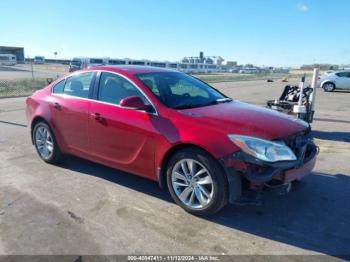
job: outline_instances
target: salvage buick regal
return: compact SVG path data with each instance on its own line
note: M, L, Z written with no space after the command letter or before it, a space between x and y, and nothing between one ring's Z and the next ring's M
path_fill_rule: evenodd
M32 141L39 155L45 162L54 163L70 154L156 181L164 188L168 189L175 202L187 211L196 215L208 215L217 212L228 203L238 203L246 189L262 189L270 185L285 185L300 179L311 172L315 165L317 148L309 137L310 128L308 124L271 110L237 101L226 96L207 84L191 76L175 71L151 67L123 66L108 67L104 66L75 72L55 81L26 99L26 113L31 131Z

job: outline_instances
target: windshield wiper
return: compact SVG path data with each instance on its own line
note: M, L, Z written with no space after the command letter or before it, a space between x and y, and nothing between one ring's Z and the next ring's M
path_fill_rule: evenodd
M230 102L234 99L228 98L222 98L214 100L208 104L206 105L214 105L222 103L225 103Z
M179 104L181 105L173 106L174 109L187 109L191 108L198 107L198 105L188 104Z
M172 107L175 109L186 109L199 107L203 107L211 105L213 105L221 103L231 102L233 100L230 98L221 98L216 100L215 100L207 104L182 104Z
M233 100L230 98L225 97L227 98L221 98L214 101L213 103L223 103L230 102Z

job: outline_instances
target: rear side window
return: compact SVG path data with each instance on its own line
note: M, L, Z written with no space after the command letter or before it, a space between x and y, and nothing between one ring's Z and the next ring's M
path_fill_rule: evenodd
M99 85L98 100L106 102L113 104L119 104L121 100L127 97L132 96L138 96L146 101L146 100L140 91L132 84L128 81L122 77L112 73L103 72L101 75Z
M84 98L88 98L89 96L89 92L92 81L95 74L94 72L88 72L84 73L81 73L77 75L72 76L66 79L66 82L64 88L63 93L69 95Z
M335 74L339 77L349 77L349 73L347 72L340 72Z
M59 94L63 93L65 82L65 80L62 80L53 87L52 92L55 93Z

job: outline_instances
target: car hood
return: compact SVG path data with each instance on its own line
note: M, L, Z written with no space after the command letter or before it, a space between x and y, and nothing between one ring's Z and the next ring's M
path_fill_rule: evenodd
M235 100L230 102L204 107L190 109L180 110L180 113L192 118L209 127L216 128L228 134L238 134L252 136L271 140L273 139L284 138L307 129L309 125L303 121L281 113L259 106L255 106Z

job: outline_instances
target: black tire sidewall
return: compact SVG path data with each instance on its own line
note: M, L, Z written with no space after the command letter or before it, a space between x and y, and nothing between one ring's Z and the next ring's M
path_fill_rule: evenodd
M210 215L215 213L221 209L227 202L228 198L228 183L224 173L218 162L215 160L208 154L204 151L194 148L189 148L176 152L170 160L167 167L166 174L167 183L168 189L174 201L180 206L188 212L192 214L201 216ZM173 168L178 161L185 158L192 159L197 161L201 163L209 172L211 176L213 182L214 194L212 200L210 204L204 208L197 209L193 209L185 205L177 196L172 186L172 180L171 176Z

